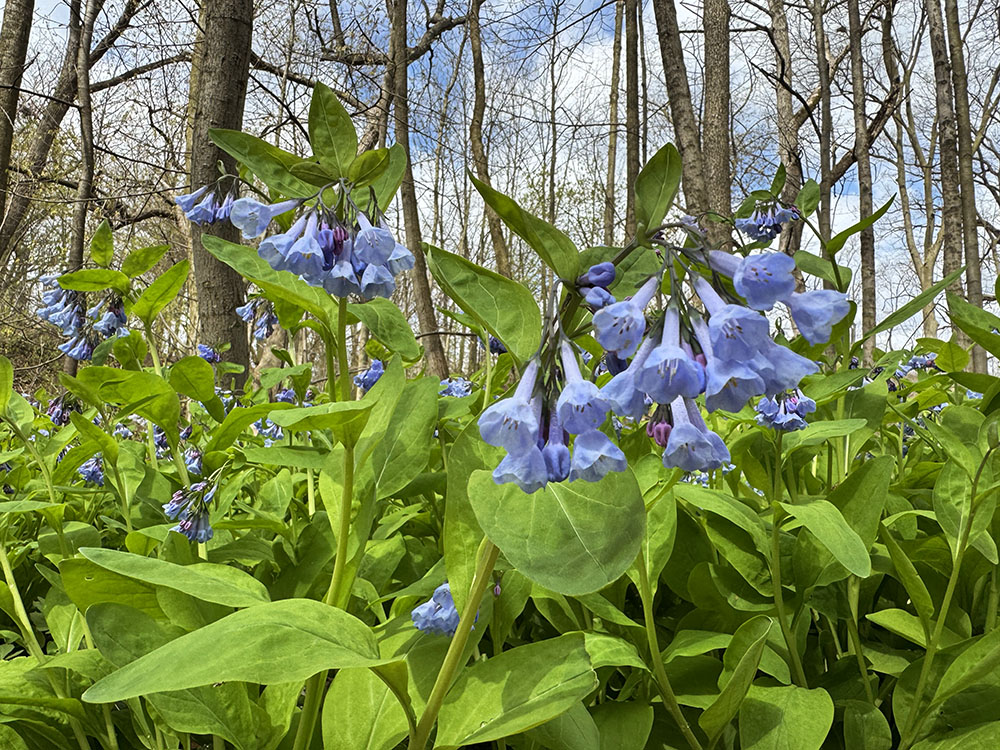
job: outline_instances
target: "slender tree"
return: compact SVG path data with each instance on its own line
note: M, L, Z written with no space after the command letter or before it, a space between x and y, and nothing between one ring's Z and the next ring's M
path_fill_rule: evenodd
M636 220L634 186L640 167L639 96L639 75L638 0L625 0L624 14L626 74L626 163L627 185L626 220L625 232L628 239L634 237L637 229Z
M729 215L731 208L730 124L730 6L726 0L705 0L703 8L704 54L704 111L702 121L702 151L704 159L707 209L722 215ZM729 235L728 224L712 222L709 226L711 240L718 245L725 243Z
M609 106L609 132L603 227L604 233L603 243L608 246L613 245L615 240L615 194L618 130L618 112L623 18L625 4L624 0L616 0L615 6L614 39L613 43Z
M2 225L6 212L9 166L21 84L30 33L34 0L7 0L0 29L0 225Z

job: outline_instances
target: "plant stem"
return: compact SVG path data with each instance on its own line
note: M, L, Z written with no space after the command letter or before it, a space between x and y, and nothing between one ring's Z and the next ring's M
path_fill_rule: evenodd
M871 704L875 706L875 698L870 681L866 662L864 656L857 622L858 618L858 604L860 589L860 579L852 575L848 580L848 597L851 615L847 622L848 634L852 648L856 657L861 675L864 683L866 696Z
M640 549L639 560L640 594L643 606L646 634L653 670L661 697L665 706L670 712L692 750L702 750L702 747L683 714L664 667L656 633L652 607L652 595L644 553Z
M339 525L337 532L337 548L334 568L329 589L325 598L326 603L336 606L340 606L345 609L350 598L348 589L345 596L341 589L344 585L348 552L348 545L351 523L351 514L353 499L354 469L354 445L344 445L344 481L341 502Z
M323 671L309 678L306 683L305 690L305 698L292 750L305 750L310 747L311 742L326 686L327 671Z
M988 634L996 627L997 617L997 611L1000 606L1000 568L994 566L991 576L990 589L988 600L985 622L985 633Z
M337 352L339 369L340 393L341 400L346 401L351 399L351 383L347 350L347 297L341 297L339 301Z
M485 537L479 549L479 561L471 583L468 597L457 628L438 674L430 696L413 735L409 746L410 750L424 750L446 695L461 669L463 654L483 597L490 583L492 572L499 554L499 549Z
M315 496L313 476L313 471L310 467L306 469L307 481L307 504L308 514L310 518L315 514L316 510Z
M111 467L115 482L116 488L119 494L122 506L122 510L127 532L131 533L133 529L130 514L129 500L125 491L125 486L116 464L112 463Z

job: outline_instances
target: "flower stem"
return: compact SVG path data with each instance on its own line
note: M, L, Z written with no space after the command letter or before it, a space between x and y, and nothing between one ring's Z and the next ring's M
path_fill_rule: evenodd
M340 389L340 397L344 402L351 399L351 383L347 350L347 319L348 313L346 296L339 299L338 329L337 344L338 349L337 354L338 358Z
M867 699L871 704L875 706L875 698L869 677L868 669L864 656L857 622L859 609L858 604L860 589L860 579L853 575L848 579L847 588L851 617L847 619L848 635L857 661L864 685Z
M334 568L329 589L325 598L326 603L346 609L347 604L350 598L350 590L343 592L347 564L348 544L351 522L351 514L353 498L354 470L354 445L344 445L344 480L340 510L339 527L336 531L337 537L337 548Z
M479 549L479 561L471 583L468 597L457 628L438 674L430 696L413 735L409 746L410 750L424 750L446 695L461 669L464 651L483 598L491 580L492 572L499 554L499 549L485 537Z
M311 742L326 686L327 671L323 671L309 678L306 683L305 690L305 697L292 750L305 750L310 747Z
M640 594L643 606L645 627L652 666L659 692L665 706L670 712L692 750L702 750L701 744L695 735L683 714L664 667L656 633L652 607L652 593L649 581L645 556L640 549L639 560Z

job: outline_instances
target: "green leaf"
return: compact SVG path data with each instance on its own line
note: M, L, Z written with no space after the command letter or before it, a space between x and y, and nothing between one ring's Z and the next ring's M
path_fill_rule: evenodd
M427 468L438 413L437 396L440 386L437 378L420 378L406 384L382 438L375 443L371 463L379 499L389 496L401 490Z
M292 408L270 415L271 421L280 426L299 432L311 430L331 429L339 441L350 446L355 445L368 420L374 402L366 401L341 401L309 407Z
M935 609L933 601L923 581L913 564L885 526L880 524L880 537L888 550L898 579L905 589L921 620L926 634L930 632L931 624Z
M112 603L125 605L158 619L166 617L157 602L156 588L143 582L106 570L84 558L74 557L61 560L58 565L64 589L71 600L84 614L93 605L101 603Z
M347 173L348 180L354 185L359 187L367 185L377 179L386 171L390 164L390 153L388 149L382 148L363 152L358 155L351 163Z
M120 271L108 269L84 269L61 275L58 279L60 286L65 289L88 292L112 289L121 294L127 294L130 284L128 277Z
M10 399L13 389L13 365L7 357L0 355L0 415L2 415Z
M90 440L98 445L105 459L113 463L117 463L118 455L118 443L104 431L80 413L75 411L70 413L70 418L74 426L84 439Z
M490 207L494 209L507 226L516 234L523 239L560 278L573 284L580 271L578 252L573 242L562 232L553 226L522 209L514 200L490 187L469 174L470 179Z
M802 187L796 197L795 204L799 209L803 217L808 217L814 213L819 203L820 197L820 188L818 183L814 179L809 179Z
M371 193L374 192L377 205L381 207L388 206L402 182L407 162L406 153L399 144L393 144L388 150L388 163L386 169L379 175L372 180L369 187L360 187L352 191L351 198L361 210L370 211Z
M598 705L593 712L593 718L599 730L601 739L601 750L643 750L647 745L654 719L654 708L636 701L607 701Z
M949 312L951 321L963 331L975 342L995 356L1000 356L1000 335L994 332L1000 328L1000 318L985 310L969 303L958 295L948 291L947 296Z
M796 686L768 687L752 686L739 712L740 750L820 750L832 726L834 715L834 704L829 694L823 689L807 689Z
M127 255L122 264L121 271L131 278L135 278L151 270L166 253L169 249L169 245L155 245L134 250Z
M125 336L120 336L113 339L112 350L116 359L124 368L137 371L141 370L148 352L148 344L139 332L132 330Z
M978 638L951 663L941 679L931 702L932 706L938 705L952 696L995 675L1000 663L1000 630L994 629L989 633Z
M777 196L780 194L784 187L786 182L786 169L784 163L779 163L777 170L770 186L769 191L772 195Z
M729 659L736 664L731 670L731 675L719 695L699 717L698 723L709 737L711 746L736 715L753 681L765 647L772 620L768 618L760 617L746 623L746 631L739 644L731 643L726 653L727 657L730 650L739 650L738 659Z
M637 224L645 227L649 233L659 227L673 202L680 184L682 172L681 157L673 144L668 143L657 151L637 175L635 186L635 211Z
M838 508L830 502L821 500L801 505L780 503L781 507L788 513L803 524L834 557L837 561L853 574L862 577L866 577L871 574L871 560L866 545L854 530L850 527Z
M314 600L290 599L256 606L236 612L174 640L122 668L96 683L84 693L83 700L92 703L114 702L151 693L183 689L220 682L239 681L263 684L299 681L325 670L376 665L380 659L374 635L364 623L343 611Z
M845 704L844 717L844 726L845 746L854 750L891 750L892 744L892 733L884 714L872 704L858 700L846 700Z
M376 339L392 352L397 353L406 360L415 361L422 357L423 349L418 343L406 318L397 305L385 298L375 298L363 303L348 303L347 310L365 325Z
M943 290L956 279L960 277L965 268L961 268L953 272L896 310L870 331L863 334L855 343L853 348L857 349L868 338L898 325L918 313Z
M234 407L226 416L222 424L213 431L210 439L204 450L206 454L212 451L220 451L224 450L233 444L248 426L262 418L270 416L272 412L294 408L291 404L283 403L266 403L248 407Z
M444 750L479 742L483 743L522 732L543 723L568 710L592 691L598 683L580 633L571 633L552 639L513 648L493 658L476 662L464 670L446 696L439 715L439 726L435 747Z
M601 740L600 733L594 720L590 713L582 702L577 702L567 711L540 725L527 731L526 736L548 750L601 750Z
M871 215L863 219L854 225L832 237L825 245L825 250L829 255L834 256L841 250L849 238L872 225L886 213L893 203L895 195L880 208Z
M334 92L321 81L315 85L309 112L308 126L310 143L315 157L330 171L337 177L347 176L350 166L357 156L358 138L352 120Z
M834 271L835 264L825 258L813 254L804 250L798 250L793 256L797 266L802 271L837 286L837 275ZM837 265L835 269L839 270L840 281L844 289L849 285L852 277L852 270L845 266Z
M151 325L159 313L177 296L187 279L190 267L189 260L182 260L157 277L132 305L130 312L137 317L147 325Z
M255 578L235 567L205 563L190 565L181 565L154 558L145 557L118 550L85 547L78 550L82 556L104 569L157 586L162 586L180 591L201 600L232 607L249 607L270 602L265 586Z
M488 329L495 336L521 361L529 359L539 348L541 329L541 313L532 293L523 285L477 265L459 256L425 244L429 268L433 277L459 307Z
M933 735L912 746L912 750L995 750L1000 744L1000 721L993 721L942 732Z
M98 265L106 268L111 262L113 255L113 246L112 231L109 223L106 218L99 226L91 239L90 246L90 251L91 259Z
M285 151L258 138L240 131L223 129L209 129L209 136L215 144L253 172L269 187L290 198L309 198L317 192L315 187L293 175L290 170L292 166L303 161L300 157Z
M543 489L528 495L512 484L496 485L489 471L477 471L472 474L468 487L469 498L481 527L515 567L532 580L556 592L573 595L593 592L618 579L636 557L644 532L645 510L640 491L631 471L609 473L599 482L550 483Z
M879 533L879 525L895 465L894 459L890 456L880 456L864 463L860 468L853 472L830 493L828 500L839 509L850 527L854 530L869 550L874 543Z
M179 393L202 402L212 399L215 395L215 374L211 364L197 356L186 356L175 363L169 369L168 378L170 385Z
M392 750L408 733L407 719L404 709L386 684L372 670L363 668L340 669L327 691L322 714L323 750Z

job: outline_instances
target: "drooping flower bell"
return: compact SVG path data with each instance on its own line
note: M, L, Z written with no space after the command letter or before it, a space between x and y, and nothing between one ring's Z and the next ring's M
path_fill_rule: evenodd
M784 207L773 203L759 204L748 218L734 220L735 227L756 241L763 240L773 240L782 230L784 224L801 218L801 214L796 206Z
M204 344L198 344L197 347L198 356L211 364L217 363L221 361L221 354L216 350L214 348Z
M100 486L104 485L103 463L101 455L97 454L86 461L78 468L79 475L86 481Z
M638 348L646 328L646 321L644 311L654 295L659 284L659 279L654 276L644 283L634 297L607 306L597 311L593 318L594 334L599 344L605 349L613 352L621 357L631 357Z
M639 368L636 377L636 385L654 401L660 403L670 403L679 395L695 398L704 390L706 382L705 368L680 347L679 313L675 307L671 306L665 311L662 336L660 345L654 348Z
M473 385L471 381L461 377L450 378L440 381L441 388L439 395L450 397L459 398L467 396L471 394Z
M244 239L253 239L262 235L273 219L282 214L296 209L303 202L299 199L293 199L273 204L264 204L251 197L245 197L234 200L229 218L231 223L241 231Z
M610 408L609 402L603 397L599 388L593 383L583 379L574 352L565 340L560 347L561 359L566 382L557 401L556 406L560 422L565 430L573 434L579 434L599 427L604 421Z
M201 481L176 491L169 502L163 505L164 514L170 519L179 521L171 530L184 534L192 541L203 543L211 539L214 533L209 521L209 506L217 489L217 484Z
M673 422L663 456L663 465L668 468L680 468L688 472L700 470L706 471L718 468L729 463L731 458L727 447L720 437L714 432L708 429L695 403L689 399L679 397L670 405Z
M435 590L430 600L413 609L411 613L411 618L415 626L420 630L426 633L453 636L460 622L460 615L457 610L451 593L449 583L445 582Z
M533 396L540 363L533 359L527 366L517 387L511 397L498 401L487 408L479 417L478 424L482 438L488 444L503 448L510 452L523 453L536 446L539 433L539 414L540 402L535 402Z
M845 294L832 290L823 289L800 293L794 293L785 300L795 325L810 344L815 345L828 341L831 335L833 325L842 320L850 311L850 305Z
M375 359L365 371L354 377L354 384L365 392L371 389L378 381L384 373L384 366L381 360Z
M755 408L757 412L756 420L759 425L782 431L794 431L803 429L809 425L805 419L806 414L816 411L816 402L806 396L797 388L791 392L778 395L774 397L765 397L760 400Z
M216 222L229 219L235 201L232 192L228 193L220 200L216 186L204 186L188 194L175 196L174 201L181 209L187 219L193 223L199 225L212 224Z
M713 250L708 252L709 265L723 275L731 278L737 294L745 298L750 308L761 311L770 310L776 302L786 299L795 289L796 283L793 273L795 266L795 260L787 254L775 252L750 255L744 258L720 251Z

